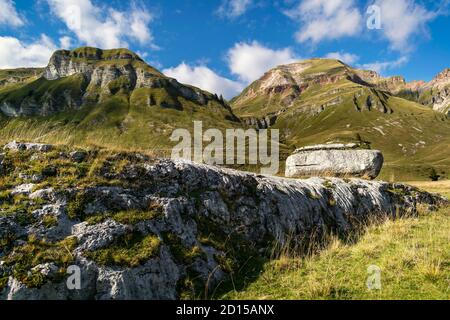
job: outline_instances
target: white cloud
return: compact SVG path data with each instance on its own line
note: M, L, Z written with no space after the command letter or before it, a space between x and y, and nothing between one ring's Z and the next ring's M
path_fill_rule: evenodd
M71 49L73 40L71 37L66 36L59 38L60 43L60 47L63 49Z
M424 7L418 4L416 4L414 0L378 0L374 3L381 7L381 12L382 32L391 44L392 49L397 50L401 50L410 49L410 41L413 36L422 33L426 30L426 24L437 16L437 13L430 12Z
M39 41L28 43L24 43L13 37L0 37L0 68L36 67L41 67L46 66L52 54L58 47L46 36L42 35Z
M230 70L234 75L238 76L241 81L247 83L247 84L258 79L266 72L270 69L279 65L291 63L300 60L290 48L286 48L278 50L274 50L263 46L254 40L252 43L238 43L228 51L227 59Z
M223 17L231 18L235 18L240 16L244 14L250 7L251 6L253 1L251 0L223 0L221 6L217 9L217 14Z
M400 67L405 64L410 60L407 56L402 56L396 60L390 61L381 61L383 62L378 61L370 63L363 64L358 66L359 67L368 70L376 71L378 73L382 73L387 70L392 69L399 67Z
M24 25L24 21L23 20L19 15L16 10L14 1L10 0L0 0L0 25L7 25L16 27Z
M359 60L359 56L358 55L344 52L331 52L327 54L326 53L325 57L331 59L336 59L341 61L349 65L353 65L355 63Z
M129 11L123 12L114 9L110 7L100 7L96 6L89 0L47 0L53 13L57 16L66 24L67 28L77 36L78 40L89 46L93 46L100 47L105 49L121 47L128 47L127 40L135 40L140 43L152 46L153 38L149 25L153 18L150 12L145 8L132 5Z
M298 20L301 25L300 29L296 34L297 41L302 43L310 41L314 44L318 43L323 40L331 40L341 38L347 36L353 36L359 33L362 28L363 22L362 15L356 5L354 0L303 0L295 8L285 12L291 19Z
M191 66L185 63L183 63L176 67L163 70L163 73L168 76L177 79L179 82L189 84L219 95L222 94L225 98L229 99L240 93L244 89L244 84L224 78L220 76L206 66L205 65Z
M131 32L132 30L131 36L138 40L141 44L148 43L152 42L153 37L149 28L148 27L149 23L152 21L153 17L149 12L145 10L141 10L134 8L131 14Z

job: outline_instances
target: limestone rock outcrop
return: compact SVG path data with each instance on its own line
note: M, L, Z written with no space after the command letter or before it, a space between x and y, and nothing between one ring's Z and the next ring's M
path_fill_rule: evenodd
M94 166L96 176L91 180L81 174L79 178L85 182L73 185L73 176L66 182L72 187L60 187L65 175L59 176L60 182L53 189L31 194L29 200L25 194L15 200L7 197L0 198L0 289L0 299L179 299L185 291L195 289L186 286L195 281L196 287L213 289L223 281L227 281L229 273L245 265L251 256L270 257L274 243L283 244L292 239L300 243L313 233L317 237L332 230L338 234L347 234L355 231L361 222L377 215L395 216L416 213L419 203L433 207L446 203L444 199L405 185L356 179L318 178L298 180L258 175L183 161L162 160L135 154L117 154L94 162L83 160L84 167ZM80 288L69 288L66 282L70 276L65 271L72 267L78 268L81 277ZM17 167L1 178L17 181L21 166L16 162ZM64 158L60 160L66 168L79 168L80 164ZM13 200L20 210L8 209L7 202ZM119 169L114 168L113 161L128 161ZM10 152L23 152L8 150L4 158L16 156ZM29 219L24 219L23 210L30 210ZM151 243L153 251L148 251Z

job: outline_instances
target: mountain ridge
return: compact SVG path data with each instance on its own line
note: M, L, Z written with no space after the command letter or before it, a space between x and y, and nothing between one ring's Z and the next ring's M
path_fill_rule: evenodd
M94 80L98 80L99 75L86 66L94 64L101 64L106 68L106 72L116 72L116 70L108 70L108 65L121 63L123 68L122 73L129 75L130 70L126 68L132 65L138 65L141 73L132 75L132 87L143 87L153 84L145 83L149 75L160 77L166 77L161 72L147 64L135 53L125 48L106 50L90 47L83 47L72 50L56 50L45 68L21 68L0 70L0 88L13 84L20 84L40 74L47 80L55 80L81 73L87 73L89 77L94 76ZM422 80L406 81L404 77L399 75L395 76L384 77L375 71L370 70L356 69L337 59L311 58L313 59L303 60L286 65L281 65L271 69L264 76L276 70L291 66L307 65L315 61L338 63L349 72L343 76L352 77L355 82L363 81L377 89L388 92L394 95L429 106L437 110L445 113L450 105L450 100L445 102L445 106L434 106L442 102L440 95L444 93L443 100L450 95L449 89L450 85L450 67L440 72L428 82ZM324 85L328 82L326 76L315 80L319 83ZM424 97L434 90L438 92L427 101ZM183 85L189 88L195 88L189 85ZM232 99L233 103L240 95ZM331 83L337 78L330 78Z
M22 89L22 94L14 87L11 94L6 90L0 91L0 110L8 116L31 115L48 115L60 111L52 106L53 100L57 103L76 109L86 104L96 104L119 92L131 94L134 90L144 88L157 89L165 87L170 88L172 95L167 101L159 101L164 107L173 108L182 108L176 98L180 96L201 105L205 105L211 100L224 105L224 102L214 95L195 87L181 84L174 79L165 76L160 72L147 64L136 54L126 49L103 50L95 48L83 47L72 51L64 50L58 50L51 57L49 63L42 73L41 77L31 83L25 83ZM50 84L60 85L63 94L55 97ZM152 97L148 97L147 104L152 104ZM37 110L38 104L42 104L42 110Z
M409 91L411 95L424 95L428 90L441 89L447 90L450 85L450 68L445 69L439 73L428 82L421 80L416 80L408 82L403 76L398 75L394 76L384 77L375 71L359 69L354 68L337 59L313 58L275 67L268 71L259 79L254 82L238 96L232 99L232 103L239 104L237 100L241 99L243 93L245 94L252 85L260 81L264 82L268 77L274 82L275 73L292 70L296 73L302 73L307 75L303 78L308 86L312 83L307 83L310 78L308 75L313 77L313 85L318 83L323 85L339 81L345 78L359 84L365 84L379 90L388 92L403 98L409 98L405 93ZM409 100L431 107L437 111L445 112L445 108L436 108L433 101L425 101L418 98ZM317 65L327 65L332 72L323 73ZM297 80L292 75L288 76L284 75L284 80L290 79ZM279 82L277 90L281 89L283 85L287 85L287 83ZM297 83L298 87L301 92L305 87ZM266 86L262 85L263 89L271 86ZM447 106L445 107L450 107L450 99Z
M192 118L204 121L205 128L212 127L226 128L240 125L239 121L223 98L193 86L181 84L175 79L167 77L146 63L136 54L126 49L104 50L88 47L71 50L58 50L52 56L46 68L37 76L31 77L20 83L0 87L0 120L3 125L1 132L5 139L44 140L56 143L60 138L65 143L91 144L103 146L137 149L166 148L171 145L170 136L173 129L192 127Z

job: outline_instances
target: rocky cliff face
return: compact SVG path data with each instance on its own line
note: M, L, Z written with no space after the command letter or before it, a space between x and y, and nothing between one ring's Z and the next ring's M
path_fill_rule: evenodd
M450 69L446 69L440 73L430 82L423 87L419 89L421 97L422 103L432 106L434 110L444 113L450 116Z
M291 239L298 247L313 234L318 238L330 230L343 235L353 232L360 224L377 215L399 216L406 213L413 214L420 203L432 207L445 203L444 199L404 185L360 180L323 179L295 180L261 176L182 161L160 160L137 154L125 154L73 151L68 148L12 143L0 155L2 181L7 182L0 186L0 299L172 299L205 296L205 287L211 293L221 281L227 281L230 272L237 272L254 257L266 258L276 243L282 244ZM68 271L74 266L81 268L80 288L72 290L67 287Z
M396 85L390 86L385 86L384 89L392 93L429 107L436 111L450 115L450 69L445 69L433 78L430 82L418 81L414 81L407 83L403 81L399 81ZM377 86L381 85L379 80L375 82ZM385 83L384 79L381 83Z
M366 70L355 70L356 74L364 81L380 90L389 91L387 92L395 93L405 88L407 84L405 79L401 76L395 76L387 78L382 77L381 75L374 71Z
M164 76L158 71L145 64L145 62L137 55L125 49L106 51L88 48L90 49L77 50L72 52L63 50L55 52L51 58L49 63L44 72L44 78L48 80L55 80L79 74L83 75L87 83L87 87L99 87L107 91L110 83L122 77L128 80L130 91L136 88L149 87L158 87L155 83L156 78L164 78Z
M444 70L434 77L433 80L429 83L426 85L429 87L440 89L441 89L450 85L450 68Z

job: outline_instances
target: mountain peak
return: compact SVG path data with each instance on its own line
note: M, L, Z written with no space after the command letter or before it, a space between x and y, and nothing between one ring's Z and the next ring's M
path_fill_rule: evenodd
M127 49L117 49L103 50L98 48L88 47L82 47L71 51L67 50L59 50L54 53L50 59L49 63L44 72L44 77L48 80L54 80L76 74L88 74L90 75L100 68L102 71L108 68L112 73L115 69L128 72L132 69L138 69L145 73L159 76L163 76L161 72L148 65L135 53Z
M11 88L11 92L7 91L0 93L0 111L7 116L51 115L62 111L77 110L85 106L95 106L109 101L122 99L131 105L135 101L149 108L158 107L169 109L183 110L184 106L193 107L201 107L212 105L224 111L230 119L235 119L225 102L217 96L197 88L181 84L174 79L167 77L146 63L135 53L127 49L116 49L106 50L90 47L83 47L73 50L59 50L53 53L47 66L39 76L25 83L19 88Z
M105 60L103 61L122 60L129 60L144 61L137 54L129 50L124 48L105 50L93 47L81 47L70 51L68 50L59 50L54 53L54 56L60 56L73 59L83 59L87 61L98 61Z
M436 76L435 79L444 78L450 78L450 68L447 68L445 69Z
M450 83L450 68L446 68L435 76L431 81L429 84L430 87L442 88L448 86Z
M251 104L259 97L267 97L267 101L271 101L271 103L276 100L280 102L281 109L290 106L300 99L303 93L311 88L323 86L333 85L348 79L358 78L353 69L341 61L336 59L315 58L278 66L265 73L263 77L253 83L240 95L233 100L234 105L239 107ZM274 113L276 107L274 103L270 108Z

